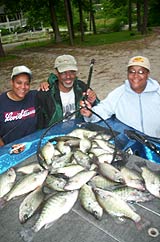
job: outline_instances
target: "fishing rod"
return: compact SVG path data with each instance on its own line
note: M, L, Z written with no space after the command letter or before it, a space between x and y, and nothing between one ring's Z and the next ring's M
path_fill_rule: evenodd
M159 157L160 155L160 151L154 143L150 141L149 140L147 137L148 136L142 135L133 130L125 130L124 133L128 135L127 136L131 139L133 139L139 142L147 147L151 150L155 152Z
M87 92L87 91L90 87L91 81L93 70L93 66L95 62L95 59L91 59L89 71L87 83L86 92ZM88 97L87 93L83 96L83 100L82 98L83 102L85 99L86 101Z

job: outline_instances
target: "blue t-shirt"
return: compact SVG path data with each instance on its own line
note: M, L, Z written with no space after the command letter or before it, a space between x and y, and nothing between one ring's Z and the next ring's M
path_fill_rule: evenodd
M0 136L6 144L23 137L32 133L36 130L36 118L35 101L35 97L38 91L34 90L28 93L23 100L19 101L14 101L8 98L7 93L7 92L1 94L0 97Z

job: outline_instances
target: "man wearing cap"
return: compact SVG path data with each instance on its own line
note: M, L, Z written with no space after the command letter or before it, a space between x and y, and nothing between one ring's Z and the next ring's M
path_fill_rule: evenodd
M48 80L50 87L47 92L40 91L37 95L37 107L40 107L40 111L37 116L37 127L39 129L48 127L54 123L61 120L63 117L70 118L80 117L81 116L80 112L76 112L76 114L72 116L75 111L79 109L79 103L83 96L84 92L87 94L87 98L88 102L92 105L98 102L95 92L90 89L87 90L87 85L83 82L77 78L77 74L78 68L76 59L71 55L61 55L56 58L54 68L55 66L55 74L51 73Z
M38 91L34 90L30 91L30 83L32 78L32 74L31 70L27 67L22 65L23 66L18 66L14 67L12 72L11 79L11 90L5 92L0 95L0 146L2 146L13 141L29 134L36 130L36 118L35 101L35 97Z
M135 56L130 59L128 63L127 70L127 79L124 84L114 90L103 100L97 105L93 107L93 111L100 115L103 119L107 119L114 115L120 121L126 125L131 127L147 135L154 137L160 138L160 86L158 82L149 77L150 71L150 63L147 57L139 56ZM100 120L97 116L92 114L93 113L85 108L81 109L81 114L85 117L85 121L90 122L96 122ZM90 109L91 105L88 103L81 102L81 106L87 105Z

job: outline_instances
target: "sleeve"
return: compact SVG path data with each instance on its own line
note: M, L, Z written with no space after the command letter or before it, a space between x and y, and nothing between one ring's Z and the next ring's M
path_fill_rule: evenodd
M48 80L48 82L51 89L57 79L57 76L54 74L52 72L49 76L47 82Z
M113 115L115 114L118 101L119 101L119 97L121 96L121 92L118 88L116 89L110 93L108 95L105 99L101 101L96 105L92 108L92 109L94 113L89 118L85 117L84 118L85 121L88 122L96 122L100 121L101 118L105 120L109 118Z

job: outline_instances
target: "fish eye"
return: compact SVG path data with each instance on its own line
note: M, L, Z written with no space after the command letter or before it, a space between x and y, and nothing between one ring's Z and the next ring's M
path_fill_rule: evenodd
M28 215L26 214L24 214L23 219L24 223L28 218Z

